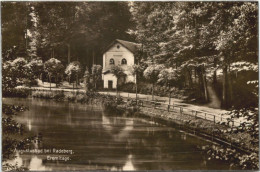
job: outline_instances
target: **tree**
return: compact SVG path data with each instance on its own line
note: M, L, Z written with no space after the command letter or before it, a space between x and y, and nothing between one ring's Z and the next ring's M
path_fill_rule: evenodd
M154 100L154 86L156 83L157 82L160 71L164 68L164 65L160 64L156 65L157 64L154 64L149 66L145 69L144 73L144 77L151 83L152 83L152 100Z
M235 73L230 70L232 63L245 61L250 62L252 66L257 64L257 34L257 3L251 2L233 2L229 3L225 2L167 2L163 3L159 2L148 3L142 2L134 2L132 6L132 11L133 18L136 24L136 28L132 32L137 40L143 43L144 54L152 63L159 64L166 64L172 67L180 69L181 75L186 78L183 81L186 87L193 89L197 89L200 96L206 103L209 99L207 88L209 81L213 79L214 85L217 85L217 78L222 84L222 101L223 107L229 107L237 101L233 97L242 93L235 90L238 79ZM223 74L218 78L217 74L221 68ZM251 81L257 75L250 75Z
M91 69L92 71L92 75L91 73L94 84L96 90L97 89L97 85L96 87L97 82L101 81L102 79L102 66L100 65L93 65Z
M137 100L138 86L138 79L139 75L143 72L143 69L141 65L133 64L135 65L132 65L129 69L130 73L135 77L136 89L136 102Z
M158 80L157 82L163 85L168 86L169 90L169 106L171 103L171 94L173 90L171 88L172 86L176 86L176 83L178 76L177 70L172 68L171 66L170 68L162 69L159 74L158 76Z
M126 32L131 25L129 7L127 2L108 2L106 3L100 2L40 2L38 3L33 3L39 19L38 29L40 30L41 35L39 39L42 40L39 51L44 58L48 58L51 53L53 57L67 57L62 59L63 62L80 61L82 65L87 65L90 69L92 64L100 64L103 60L99 58L102 54L102 50L110 43L117 38L125 39L130 37Z
M3 63L3 67L2 72L3 72L2 77L3 81L2 79L3 90L11 88L15 88L17 86L22 85L24 80L28 75L27 71L25 66L27 62L24 58L20 57L12 61L7 61Z
M51 80L53 76L55 76L56 84L56 88L57 86L58 78L62 73L63 75L64 70L64 66L62 65L60 61L54 58L52 58L50 59L44 63L44 71L48 73L50 85L50 91L51 89Z
M79 77L81 73L82 69L80 63L78 61L74 61L72 62L66 67L65 74L68 75L69 79L69 84L72 80L72 82L76 81L76 88L79 82ZM74 85L73 83L73 87L74 89Z
M43 71L43 63L41 59L42 58L35 58L33 59L28 63L25 65L26 71L26 72L30 83L33 80L38 79L36 78L40 79L40 77Z
M118 81L121 77L125 75L124 70L119 66L112 66L110 70L113 75L115 76L117 80L116 85L116 90L118 96Z
M2 21L1 19L2 27L2 57L4 61L8 56L8 52L14 50L12 56L8 59L6 60L13 60L19 56L26 56L26 42L25 38L26 28L26 20L28 13L27 7L27 3L21 2L3 2L2 4L1 2Z

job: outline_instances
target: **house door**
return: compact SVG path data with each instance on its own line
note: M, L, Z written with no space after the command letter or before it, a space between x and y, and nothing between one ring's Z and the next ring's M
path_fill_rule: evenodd
M108 89L112 89L113 87L113 82L114 81L110 80L108 82Z

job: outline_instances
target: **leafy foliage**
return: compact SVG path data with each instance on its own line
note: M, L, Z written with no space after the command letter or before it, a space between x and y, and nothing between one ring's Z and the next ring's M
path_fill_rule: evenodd
M78 61L74 61L72 62L67 66L65 70L65 74L69 76L70 80L70 81L74 81L77 80L77 79L81 73L82 72L82 68L79 62Z
M143 44L143 59L149 59L150 63L163 64L170 67L178 68L180 72L179 75L184 76L184 84L190 89L194 89L198 88L200 95L204 98L206 102L209 100L207 89L207 85L212 81L214 85L218 82L222 83L222 87L220 91L224 95L219 95L222 99L222 105L227 108L236 103L235 95L246 96L237 91L239 85L236 81L246 83L257 79L257 50L257 12L257 3L251 2L234 2L230 3L222 2L156 2L149 3L143 2L133 2L130 9L137 27L130 32L136 39ZM243 71L251 72L250 77L241 79L240 75L244 75ZM245 98L250 98L252 91L257 96L255 90L247 86L247 91L250 95Z
M164 65L159 65L153 64L155 65L151 65L146 68L144 72L144 77L152 83L156 83L158 79L160 72L164 67Z

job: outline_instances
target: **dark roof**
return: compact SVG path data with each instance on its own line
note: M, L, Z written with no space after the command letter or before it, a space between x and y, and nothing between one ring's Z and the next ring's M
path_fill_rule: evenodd
M120 43L122 45L126 48L133 53L135 53L138 49L139 48L141 47L141 44L136 43L128 41L126 41L117 39L111 43L103 52L104 53L116 43Z

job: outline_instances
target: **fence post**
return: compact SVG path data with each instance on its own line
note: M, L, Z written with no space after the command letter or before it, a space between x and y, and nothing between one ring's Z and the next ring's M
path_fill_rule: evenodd
M195 118L197 118L197 111L195 111Z
M215 123L215 114L214 116L214 125Z
M170 105L168 105L168 113L170 109Z

